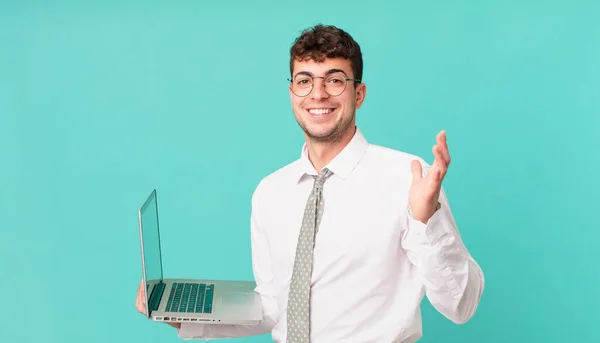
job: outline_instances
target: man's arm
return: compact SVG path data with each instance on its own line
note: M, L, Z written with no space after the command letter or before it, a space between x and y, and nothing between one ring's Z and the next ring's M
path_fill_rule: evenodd
M441 206L426 223L414 219L408 210L404 222L406 229L402 239L402 245L407 252L408 258L418 271L426 288L427 297L435 308L446 317L455 323L461 324L467 322L474 314L478 305L484 289L484 278L482 270L468 252L461 239L446 196L443 188L440 193L439 202Z
M180 338L187 339L198 339L205 340L221 338L234 338L246 336L258 335L270 333L274 326L278 311L273 288L273 278L270 251L267 238L259 220L259 205L257 201L257 192L255 191L252 200L251 231L252 263L254 276L257 286L255 290L260 296L262 304L263 316L263 321L257 325L217 325L189 323L181 323L181 327L177 329L177 333Z

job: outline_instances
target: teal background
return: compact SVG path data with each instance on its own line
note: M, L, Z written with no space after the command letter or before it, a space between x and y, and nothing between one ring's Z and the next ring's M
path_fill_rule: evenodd
M424 301L424 342L600 342L598 327L600 238L597 222L600 112L600 1L530 1L290 2L174 1L80 2L4 1L0 3L0 266L1 281L0 342L177 342L173 328L147 321L134 307L136 290L141 276L136 210L153 188L158 188L166 276L251 279L249 223L251 193L261 178L298 157L303 137L292 116L287 88L289 46L302 29L320 22L345 28L362 46L365 61L364 80L368 88L366 102L358 114L358 123L371 142L414 153L431 162L435 134L445 128L453 161L444 184L465 243L486 274L486 288L477 315L462 327L449 322ZM239 342L270 342L267 335L235 340Z

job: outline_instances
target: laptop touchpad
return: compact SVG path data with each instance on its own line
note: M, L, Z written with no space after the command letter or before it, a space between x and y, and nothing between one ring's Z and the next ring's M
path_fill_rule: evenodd
M233 304L244 304L253 303L254 298L254 294L252 293L227 293L222 295L222 299L224 303Z

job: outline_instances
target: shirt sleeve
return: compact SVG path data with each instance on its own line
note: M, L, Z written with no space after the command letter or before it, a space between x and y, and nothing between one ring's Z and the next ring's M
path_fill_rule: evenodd
M264 229L260 224L259 219L259 205L256 191L252 199L251 230L251 245L253 274L257 285L255 291L260 295L263 314L263 319L259 325L229 325L213 324L181 323L181 327L176 331L179 338L187 340L210 340L224 338L234 338L271 333L274 326L278 311L276 300L274 294L272 269L270 252Z
M405 229L402 240L403 247L407 252L408 259L416 268L426 289L426 295L433 306L443 315L455 323L461 324L467 322L474 314L478 305L484 289L484 276L480 267L469 253L462 241L450 208L444 189L442 188L439 199L440 207L425 224L413 218L409 208L407 208L404 224Z

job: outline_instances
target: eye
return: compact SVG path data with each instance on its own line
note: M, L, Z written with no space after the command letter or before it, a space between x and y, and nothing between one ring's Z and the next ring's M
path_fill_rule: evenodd
M296 80L296 84L299 85L305 85L310 84L311 80L309 79L303 78L305 79L300 79Z
M341 77L337 76L333 77L331 77L327 79L327 84L334 87L343 86L345 82L345 79Z

